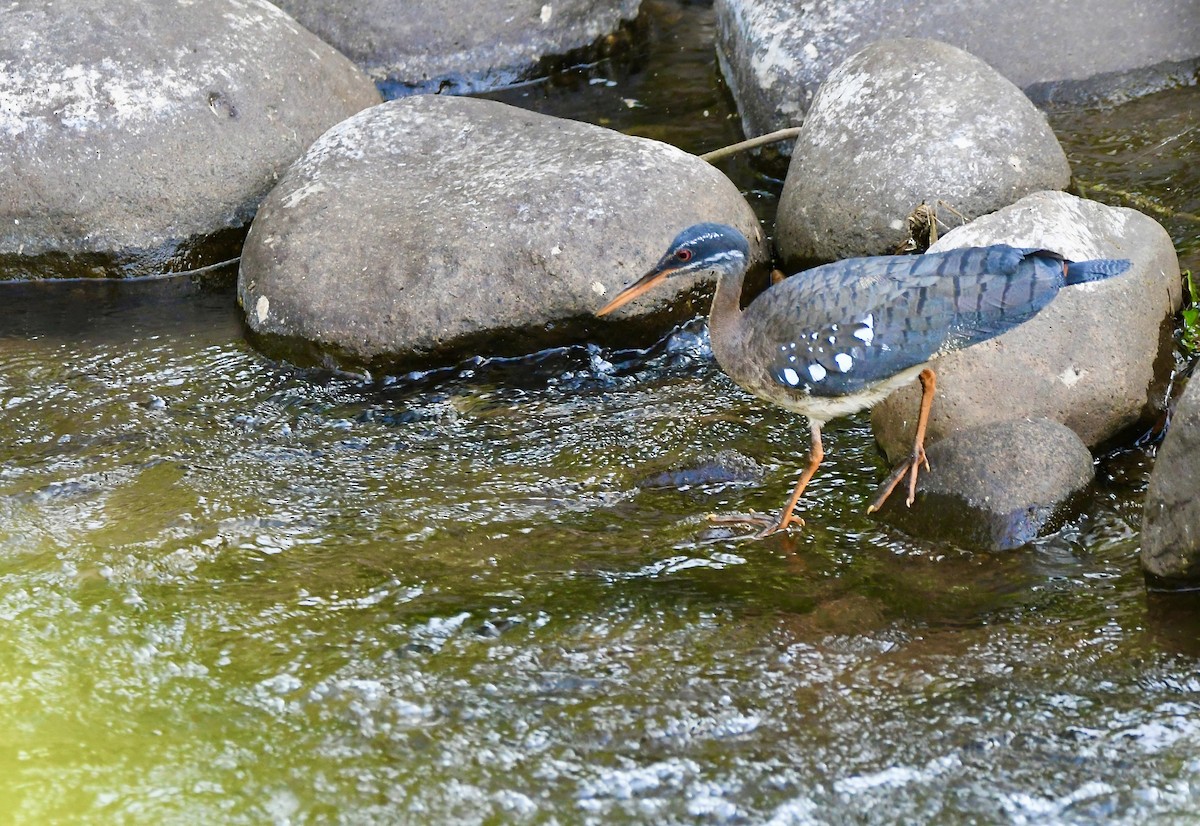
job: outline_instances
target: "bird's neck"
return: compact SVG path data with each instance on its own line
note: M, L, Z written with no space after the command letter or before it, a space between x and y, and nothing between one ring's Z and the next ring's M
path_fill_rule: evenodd
M740 304L746 270L743 266L738 272L721 272L718 278L709 316L709 332L712 351L721 369L737 381L736 371L743 362L742 353L744 346L743 311Z

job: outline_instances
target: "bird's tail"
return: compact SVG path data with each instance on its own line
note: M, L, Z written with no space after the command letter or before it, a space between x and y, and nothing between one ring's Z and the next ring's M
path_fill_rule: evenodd
M1066 262L1065 285L1072 285L1101 280L1124 273L1131 265L1131 261L1127 259L1096 259L1078 262Z

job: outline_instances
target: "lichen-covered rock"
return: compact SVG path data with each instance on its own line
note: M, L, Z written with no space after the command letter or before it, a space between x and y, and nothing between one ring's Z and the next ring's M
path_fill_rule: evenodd
M942 42L912 39L876 42L848 59L827 77L797 138L778 210L777 241L781 255L790 263L892 253L910 237L907 218L921 202L938 209L940 217L951 226L1003 207L1034 191L1066 188L1071 173L1063 150L1043 116L1020 90L981 60Z
M139 276L206 263L196 249L208 236L236 230L232 255L260 199L309 143L336 122L379 101L378 91L361 71L274 6L260 0L104 0L19 0L0 6L0 279L108 275Z
M1091 448L1135 425L1153 404L1160 404L1170 364L1170 324L1182 298L1178 261L1170 237L1156 221L1132 209L1111 207L1058 192L1031 194L1015 204L948 233L930 251L998 243L1054 250L1071 260L1127 257L1133 265L1122 275L1065 289L1034 318L994 339L940 357L932 364L937 374L937 390L929 422L928 440L931 444L957 431L1003 420L1045 418L1067 425ZM893 462L910 449L921 392L915 384L898 390L872 410L872 426L878 442Z
M753 212L734 185L710 165L671 146L582 123L544 116L491 101L447 96L413 96L366 110L329 131L292 167L262 205L243 250L238 294L250 326L268 349L297 358L333 358L337 363L389 369L402 365L427 365L474 352L518 354L588 338L619 324L593 319L592 312L652 266L679 229L703 220L729 222L751 237L756 256L762 256L761 234ZM625 321L651 315L660 334L664 323L693 316L700 307L685 300L699 282L682 276L614 314ZM321 353L296 354L309 342Z
M459 0L425 0L398 4L395 0L279 0L278 5L362 66L377 80L386 82L390 92L474 92L519 81L542 57L562 54L586 46L617 29L621 21L635 19L641 0L483 0L465 5Z
M1142 567L1154 584L1167 587L1195 587L1200 581L1200 382L1192 378L1178 401L1169 430L1159 450L1146 495L1141 554Z
M997 422L959 431L929 447L927 454L931 469L919 476L916 500L911 508L905 506L903 487L894 493L880 512L882 518L917 536L952 541L961 545L1000 550L1016 548L1034 539L1062 515L1072 496L1093 480L1093 456L1072 430L1048 419Z
M1195 0L1158 0L1131 5L1125 0L1091 0L1086 5L1038 0L973 0L970 6L927 0L716 0L719 58L750 136L800 124L826 74L849 56L877 40L910 37L937 39L965 50L987 62L1037 102L1056 101L1075 103L1122 100L1171 86L1191 84L1200 53L1200 17Z

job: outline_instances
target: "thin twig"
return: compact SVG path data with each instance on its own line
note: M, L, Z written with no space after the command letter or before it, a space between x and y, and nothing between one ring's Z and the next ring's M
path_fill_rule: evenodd
M801 127L792 127L753 138L728 146L699 155L701 159L711 163L742 151L752 149L770 143L797 138L801 130Z
M240 256L223 261L190 270L178 271L174 271L163 274L172 276L179 275L195 275L223 268L232 264L240 262Z

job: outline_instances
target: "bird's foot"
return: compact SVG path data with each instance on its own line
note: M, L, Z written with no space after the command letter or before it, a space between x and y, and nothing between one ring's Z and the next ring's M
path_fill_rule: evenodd
M911 455L895 467L890 475L881 486L878 493L867 509L867 513L872 513L880 509L900 482L906 475L908 478L908 494L906 498L906 506L911 506L915 500L916 487L919 468L923 465L925 469L929 471L929 464L923 446L917 446Z
M711 514L707 517L709 521L716 524L748 525L760 529L750 538L761 539L787 529L791 524L801 528L805 523L803 519L793 514L783 518L753 512L744 514L729 514L725 515Z

